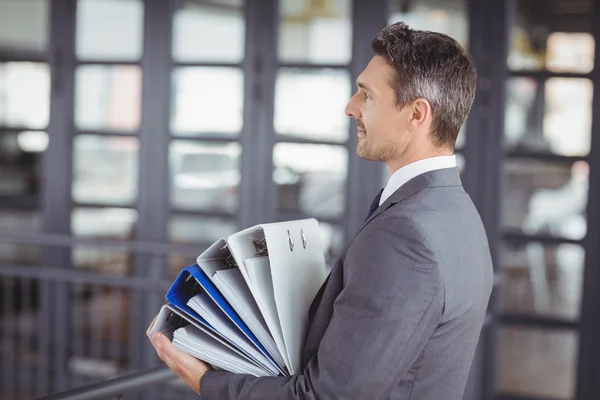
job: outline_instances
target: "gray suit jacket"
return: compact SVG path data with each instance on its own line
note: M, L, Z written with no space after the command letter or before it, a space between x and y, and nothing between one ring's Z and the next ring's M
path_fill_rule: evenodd
M378 208L352 240L313 302L304 351L304 371L291 377L259 378L220 371L208 371L201 381L201 394L204 400L253 399L267 400L304 399L365 399L458 400L462 397L492 288L492 265L485 231L479 215L469 196L463 189L457 168L427 172L413 179L400 188Z

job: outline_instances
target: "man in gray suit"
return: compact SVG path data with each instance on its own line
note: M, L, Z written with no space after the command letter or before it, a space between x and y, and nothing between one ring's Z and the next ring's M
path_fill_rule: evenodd
M390 173L389 183L376 198L364 225L351 241L313 302L303 356L304 370L290 377L259 378L208 369L207 365L175 349L165 336L155 334L152 340L161 359L206 400L253 399L369 399L458 400L462 398L492 288L492 265L485 231L478 212L462 186L453 151L458 133L470 109L475 93L476 73L472 60L456 41L440 33L412 30L401 22L385 28L373 42L374 56L357 81L358 90L346 106L346 114L355 119L358 127L357 155L366 159L385 163Z

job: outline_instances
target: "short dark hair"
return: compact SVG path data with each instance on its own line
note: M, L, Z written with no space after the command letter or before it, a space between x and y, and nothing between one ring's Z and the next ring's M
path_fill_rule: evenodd
M477 78L476 69L470 56L456 40L442 33L412 29L403 22L397 22L383 29L372 42L372 47L375 54L385 57L396 73L391 84L397 94L397 105L401 108L417 98L423 98L429 101L432 107L432 121L431 134L435 145L454 148L459 131L467 116L474 101Z

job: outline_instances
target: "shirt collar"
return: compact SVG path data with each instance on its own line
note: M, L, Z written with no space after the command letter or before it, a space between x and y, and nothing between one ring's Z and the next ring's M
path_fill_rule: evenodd
M419 175L431 171L448 168L456 167L456 155L451 155L449 156L441 156L428 158L416 161L401 168L392 175L382 193L379 205L383 204L392 194L407 182Z

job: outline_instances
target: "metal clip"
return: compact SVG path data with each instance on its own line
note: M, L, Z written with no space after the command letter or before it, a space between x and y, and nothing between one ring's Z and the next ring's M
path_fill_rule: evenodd
M287 230L288 238L288 242L290 247L290 251L292 251L293 253L294 243L289 230Z
M300 232L301 237L302 241L303 248L306 249L307 239L303 231L303 229L301 229Z
M268 250L267 245L266 238L262 238L262 239L253 241L253 244L255 248L256 254L260 257L268 256Z
M233 255L230 254L224 261L225 265L231 268L236 268L237 266L237 264L233 256Z

